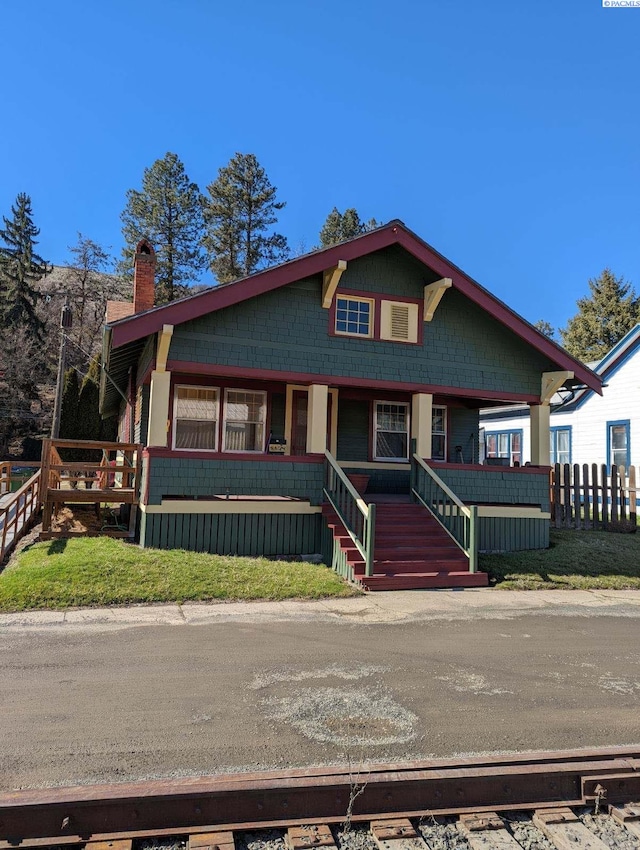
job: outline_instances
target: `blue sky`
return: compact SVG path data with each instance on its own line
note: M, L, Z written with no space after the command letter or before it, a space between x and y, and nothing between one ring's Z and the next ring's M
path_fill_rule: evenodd
M312 248L330 208L355 206L364 218L399 219L532 322L543 317L558 327L576 312L575 300L588 292L587 280L608 265L640 289L640 9L602 9L601 0L422 0L418 2L249 0L225 4L212 0L104 0L98 4L74 0L4 3L2 126L0 134L0 213L7 215L18 191L31 194L42 254L52 262L63 263L78 231L119 253L121 248L120 219L127 189L140 187L143 169L170 150L181 156L189 175L203 189L236 151L255 153L287 206L279 222L293 249Z

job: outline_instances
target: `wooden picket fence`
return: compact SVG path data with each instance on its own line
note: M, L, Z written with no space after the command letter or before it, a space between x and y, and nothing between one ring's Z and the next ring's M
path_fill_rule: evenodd
M635 531L637 527L637 494L636 483L638 479L635 467L612 466L610 473L605 465L590 464L556 464L551 471L551 525L555 528L568 528L590 530Z

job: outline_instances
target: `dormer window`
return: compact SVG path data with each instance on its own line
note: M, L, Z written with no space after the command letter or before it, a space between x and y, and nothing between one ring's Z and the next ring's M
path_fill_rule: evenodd
M336 301L335 320L335 334L364 337L371 337L373 333L374 309L375 300L349 297L338 297Z

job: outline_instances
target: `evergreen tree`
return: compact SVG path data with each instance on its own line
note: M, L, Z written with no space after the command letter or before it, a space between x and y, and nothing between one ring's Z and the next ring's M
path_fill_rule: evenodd
M640 319L640 301L630 283L626 283L622 277L616 277L609 268L605 268L598 278L588 280L591 296L577 300L579 312L569 320L567 327L561 330L563 345L573 355L585 361L600 360Z
M223 283L251 274L257 270L284 260L289 256L288 240L282 235L269 230L277 221L277 212L285 207L285 203L276 200L276 190L253 154L236 153L226 166L220 169L217 178L208 187L209 197L205 203L205 220L207 232L203 243L209 254L210 267L219 282Z
M540 319L534 323L534 327L541 333L546 336L551 340L556 341L556 331L554 327L546 320Z
M377 228L381 224L373 218L366 222L361 221L356 208L348 208L342 214L335 206L328 216L319 234L320 242L320 247L327 247L356 237Z
M38 433L42 410L42 400L39 393L40 367L40 343L25 325L0 326L0 458L5 458L9 456L11 444L32 434Z
M154 246L157 258L156 275L156 304L168 303L185 294L191 281L198 281L199 274L206 266L206 259L201 246L204 229L202 211L203 199L198 186L189 180L183 164L176 154L168 152L163 158L155 161L152 166L144 171L141 191L130 189L127 193L127 205L121 215L122 231L126 245L123 251L123 259L119 265L120 272L129 278L132 272L135 247L141 238L147 238Z
M78 428L78 414L79 384L76 370L73 368L65 371L64 378L61 405L59 436L63 439L79 439Z
M0 256L0 319L4 325L23 325L33 335L40 338L43 330L43 324L36 311L36 305L39 295L36 285L50 270L48 264L35 252L36 238L40 232L33 222L30 196L20 192L12 209L12 219L3 217L5 227L0 232Z
M98 355L91 360L88 372L80 384L76 368L65 371L62 401L60 431L60 438L92 441L115 441L117 432L117 417L103 419L99 412L99 388L101 360ZM87 459L86 450L81 450L73 455L78 460Z

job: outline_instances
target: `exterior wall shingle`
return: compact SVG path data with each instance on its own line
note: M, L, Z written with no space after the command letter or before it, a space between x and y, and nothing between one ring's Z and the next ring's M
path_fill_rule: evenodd
M551 368L551 364L514 334L457 291L447 291L432 321L424 325L424 340L422 345L331 336L329 332L329 311L321 307L321 281L320 276L295 283L175 327L170 354L172 360L248 367L390 381L403 381L454 387L540 394L540 372ZM340 289L354 289L422 298L426 271L404 254L395 252L382 252L352 262L341 278Z

